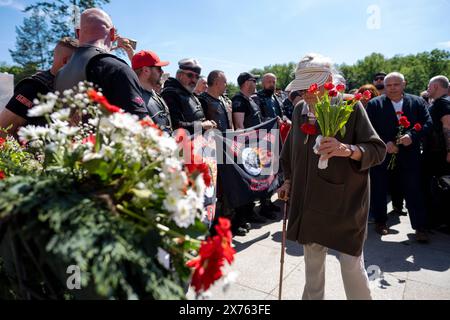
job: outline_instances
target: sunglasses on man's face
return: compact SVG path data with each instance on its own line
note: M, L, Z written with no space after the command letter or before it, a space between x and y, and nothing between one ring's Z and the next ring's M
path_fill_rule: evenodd
M187 72L183 71L184 74L190 79L199 79L200 77L199 75L195 73Z
M377 81L381 81L379 80L383 81L384 79L384 77L377 77L373 80Z

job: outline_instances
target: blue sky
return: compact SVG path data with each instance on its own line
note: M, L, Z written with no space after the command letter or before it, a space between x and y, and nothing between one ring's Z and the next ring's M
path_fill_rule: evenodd
M104 9L112 16L114 23L122 35L138 40L138 50L145 49L153 50L163 59L172 63L164 70L173 74L181 58L196 57L204 67L203 75L214 69L220 69L225 71L230 81L235 82L239 72L276 63L297 62L305 53L318 52L330 57L337 63L351 64L373 52L379 52L390 58L396 54L412 54L437 48L450 50L450 0L361 0L333 1L327 0L146 0L112 0ZM20 10L29 4L37 2L28 0L0 0L0 62L12 63L8 50L15 45L15 26L20 25L25 15ZM376 19L376 14L371 8L378 10L380 19Z

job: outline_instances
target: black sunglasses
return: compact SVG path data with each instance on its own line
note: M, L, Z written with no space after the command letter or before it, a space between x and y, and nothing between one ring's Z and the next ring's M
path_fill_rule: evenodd
M377 77L373 80L377 81L380 80L384 80L385 77Z
M199 76L198 74L184 71L182 71L182 72L190 79L198 79L200 78L200 74Z

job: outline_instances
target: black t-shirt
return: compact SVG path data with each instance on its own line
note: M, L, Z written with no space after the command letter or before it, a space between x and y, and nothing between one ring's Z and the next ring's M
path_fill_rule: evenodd
M19 83L14 90L14 94L6 106L6 110L7 109L27 121L27 125L31 125L44 126L47 122L44 117L30 117L27 115L29 110L34 106L33 101L35 99L39 99L38 94L45 95L49 92L48 88L37 80L28 78ZM49 71L45 71L47 77L54 80L54 76Z
M133 70L125 63L113 57L101 57L97 58L93 58L89 63L86 69L87 80L97 85L101 88L103 93L111 104L115 105L130 113L135 114L142 118L148 115L143 97L142 90L137 76Z
M244 127L249 128L261 124L263 121L260 109L253 99L245 96L240 92L233 97L232 102L232 113L245 113L244 120Z
M430 151L438 151L446 153L446 144L445 139L443 135L443 125L441 119L445 116L450 114L450 97L446 95L435 100L432 106L428 109L433 122L433 132L429 143Z

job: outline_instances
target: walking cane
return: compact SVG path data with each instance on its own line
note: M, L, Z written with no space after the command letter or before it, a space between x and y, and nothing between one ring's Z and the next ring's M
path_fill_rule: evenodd
M283 281L284 261L286 242L286 234L287 214L287 207L288 205L287 200L284 204L283 222L282 237L282 246L281 250L280 267L280 272L279 289L279 293L278 300L282 300L282 285Z

